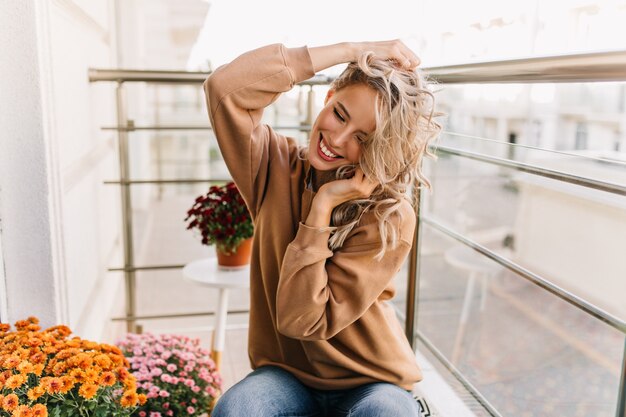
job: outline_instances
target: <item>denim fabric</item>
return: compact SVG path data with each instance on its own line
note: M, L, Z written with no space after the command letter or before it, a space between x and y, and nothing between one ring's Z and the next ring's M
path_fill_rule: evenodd
M409 392L393 384L381 382L368 384L355 388L343 390L318 390L305 386L289 372L274 366L264 366L255 370L227 391L218 401L211 417L374 417L418 417L420 413L418 405Z

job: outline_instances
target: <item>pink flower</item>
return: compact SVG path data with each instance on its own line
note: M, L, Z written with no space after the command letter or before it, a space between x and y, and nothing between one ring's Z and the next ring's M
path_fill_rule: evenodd
M186 409L188 413L189 415L190 413L190 415L194 413L195 412L195 408L191 406L190 406Z
M196 385L197 386L194 386L191 388L194 393L198 393L201 389L200 387ZM193 400L192 401L193 403Z
M165 391L166 390L162 390L159 392L159 396L165 398L170 396L169 392Z
M140 411L139 413L139 417L146 417L147 415L148 414L144 411Z
M150 417L162 417L162 416L160 412L150 412Z
M167 370L170 372L172 372L176 371L177 368L175 364L168 364L167 366Z

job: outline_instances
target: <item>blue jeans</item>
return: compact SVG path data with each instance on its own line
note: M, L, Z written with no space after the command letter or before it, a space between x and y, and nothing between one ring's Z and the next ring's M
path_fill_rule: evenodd
M290 373L276 366L264 366L255 370L231 388L219 399L211 417L285 417L289 416L312 417L416 417L420 415L418 404L409 392L393 384L383 382L366 384L355 388L342 390L317 390L304 385Z

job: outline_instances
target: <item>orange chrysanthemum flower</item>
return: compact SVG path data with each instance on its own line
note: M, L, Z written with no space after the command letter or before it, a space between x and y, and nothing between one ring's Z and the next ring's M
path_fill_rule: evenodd
M5 383L4 382L4 387L10 389L16 389L22 386L26 380L25 376L21 374L16 374L7 379Z
M76 368L72 369L69 373L70 376L74 378L76 382L82 383L87 381L86 375L85 372L80 369Z
M33 374L34 372L37 376L41 376L41 373L42 375L44 369L44 365L42 364L38 364L34 366Z
M61 377L62 386L60 392L62 393L66 393L70 391L74 386L75 384L75 380L73 377L69 376L65 376Z
M94 362L99 366L102 368L108 368L111 366L112 362L110 358L106 355L104 354L100 354L94 357Z
M43 352L46 354L54 354L57 352L57 348L53 346L47 346L43 348Z
M100 385L109 386L113 385L116 381L115 376L112 372L107 371L102 374L99 381Z
M96 383L98 381L100 374L100 372L96 369L92 367L85 370L85 375L88 381L92 383Z
M46 381L45 386L46 391L50 394L54 394L60 392L63 386L63 384L60 378L59 378L53 377L55 378L50 378Z
M146 394L138 394L138 399L139 405L143 406L147 402L147 398Z
M26 405L20 405L13 411L12 416L13 417L32 417L33 413L31 409Z
M43 352L39 351L34 353L30 356L30 362L36 364L40 364L44 362L47 358L47 357Z
M63 374L67 368L67 366L65 363L61 362L56 364L55 364L52 369L52 373L57 376L59 376Z
M3 367L8 369L12 369L18 366L21 362L20 358L13 356L9 356L4 360Z
M35 417L48 417L48 411L47 407L43 404L37 404L32 407L32 416Z
M27 394L29 400L34 401L41 397L45 392L44 388L40 386L36 386L28 391Z
M93 362L92 358L88 355L84 353L82 353L72 358L69 362L74 366L75 366L79 367L84 370L92 366Z
M83 348L87 350L95 350L98 346L98 344L94 342L85 340L83 341L82 342Z
M32 347L36 347L40 346L44 343L42 339L38 337L31 337L33 338L29 338L27 341L28 346Z
M120 367L116 369L117 377L120 380L124 380L130 376L130 374L126 368Z
M136 406L139 400L138 395L134 390L127 390L129 391L125 391L121 398L120 402L123 407L131 407Z
M90 399L94 397L98 390L98 386L94 384L90 383L87 383L82 385L79 390L79 395L86 399Z
M71 334L72 332L68 326L62 325L57 325L59 326L54 326L49 328L44 331L47 333L56 334L60 336L61 337L65 337Z
M21 373L25 375L29 374L34 372L34 368L33 364L28 361L23 361L17 366L17 370Z
M2 405L3 409L7 411L12 411L16 409L19 404L19 400L16 394L10 394L6 396L5 396L3 400Z

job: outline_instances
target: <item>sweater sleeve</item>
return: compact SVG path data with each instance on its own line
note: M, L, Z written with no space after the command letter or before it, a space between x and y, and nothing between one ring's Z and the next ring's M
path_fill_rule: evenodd
M327 246L331 228L316 228L300 223L295 239L289 245L284 256L277 293L277 325L279 332L289 337L304 340L328 340L358 319L379 299L394 277L399 271L411 248L415 222L414 216L409 212L402 222L397 224L400 229L398 245L392 250L390 243L380 262L374 259L380 249L380 238L377 224L370 224L364 227L346 240L341 248L333 253Z
M270 127L261 124L263 109L275 101L282 92L288 91L297 83L310 78L314 75L313 65L307 47L287 48L279 44L264 47L245 53L230 63L220 67L209 76L204 84L210 120L225 162L253 217L256 217L260 203L260 196L267 180L270 157L269 151Z

